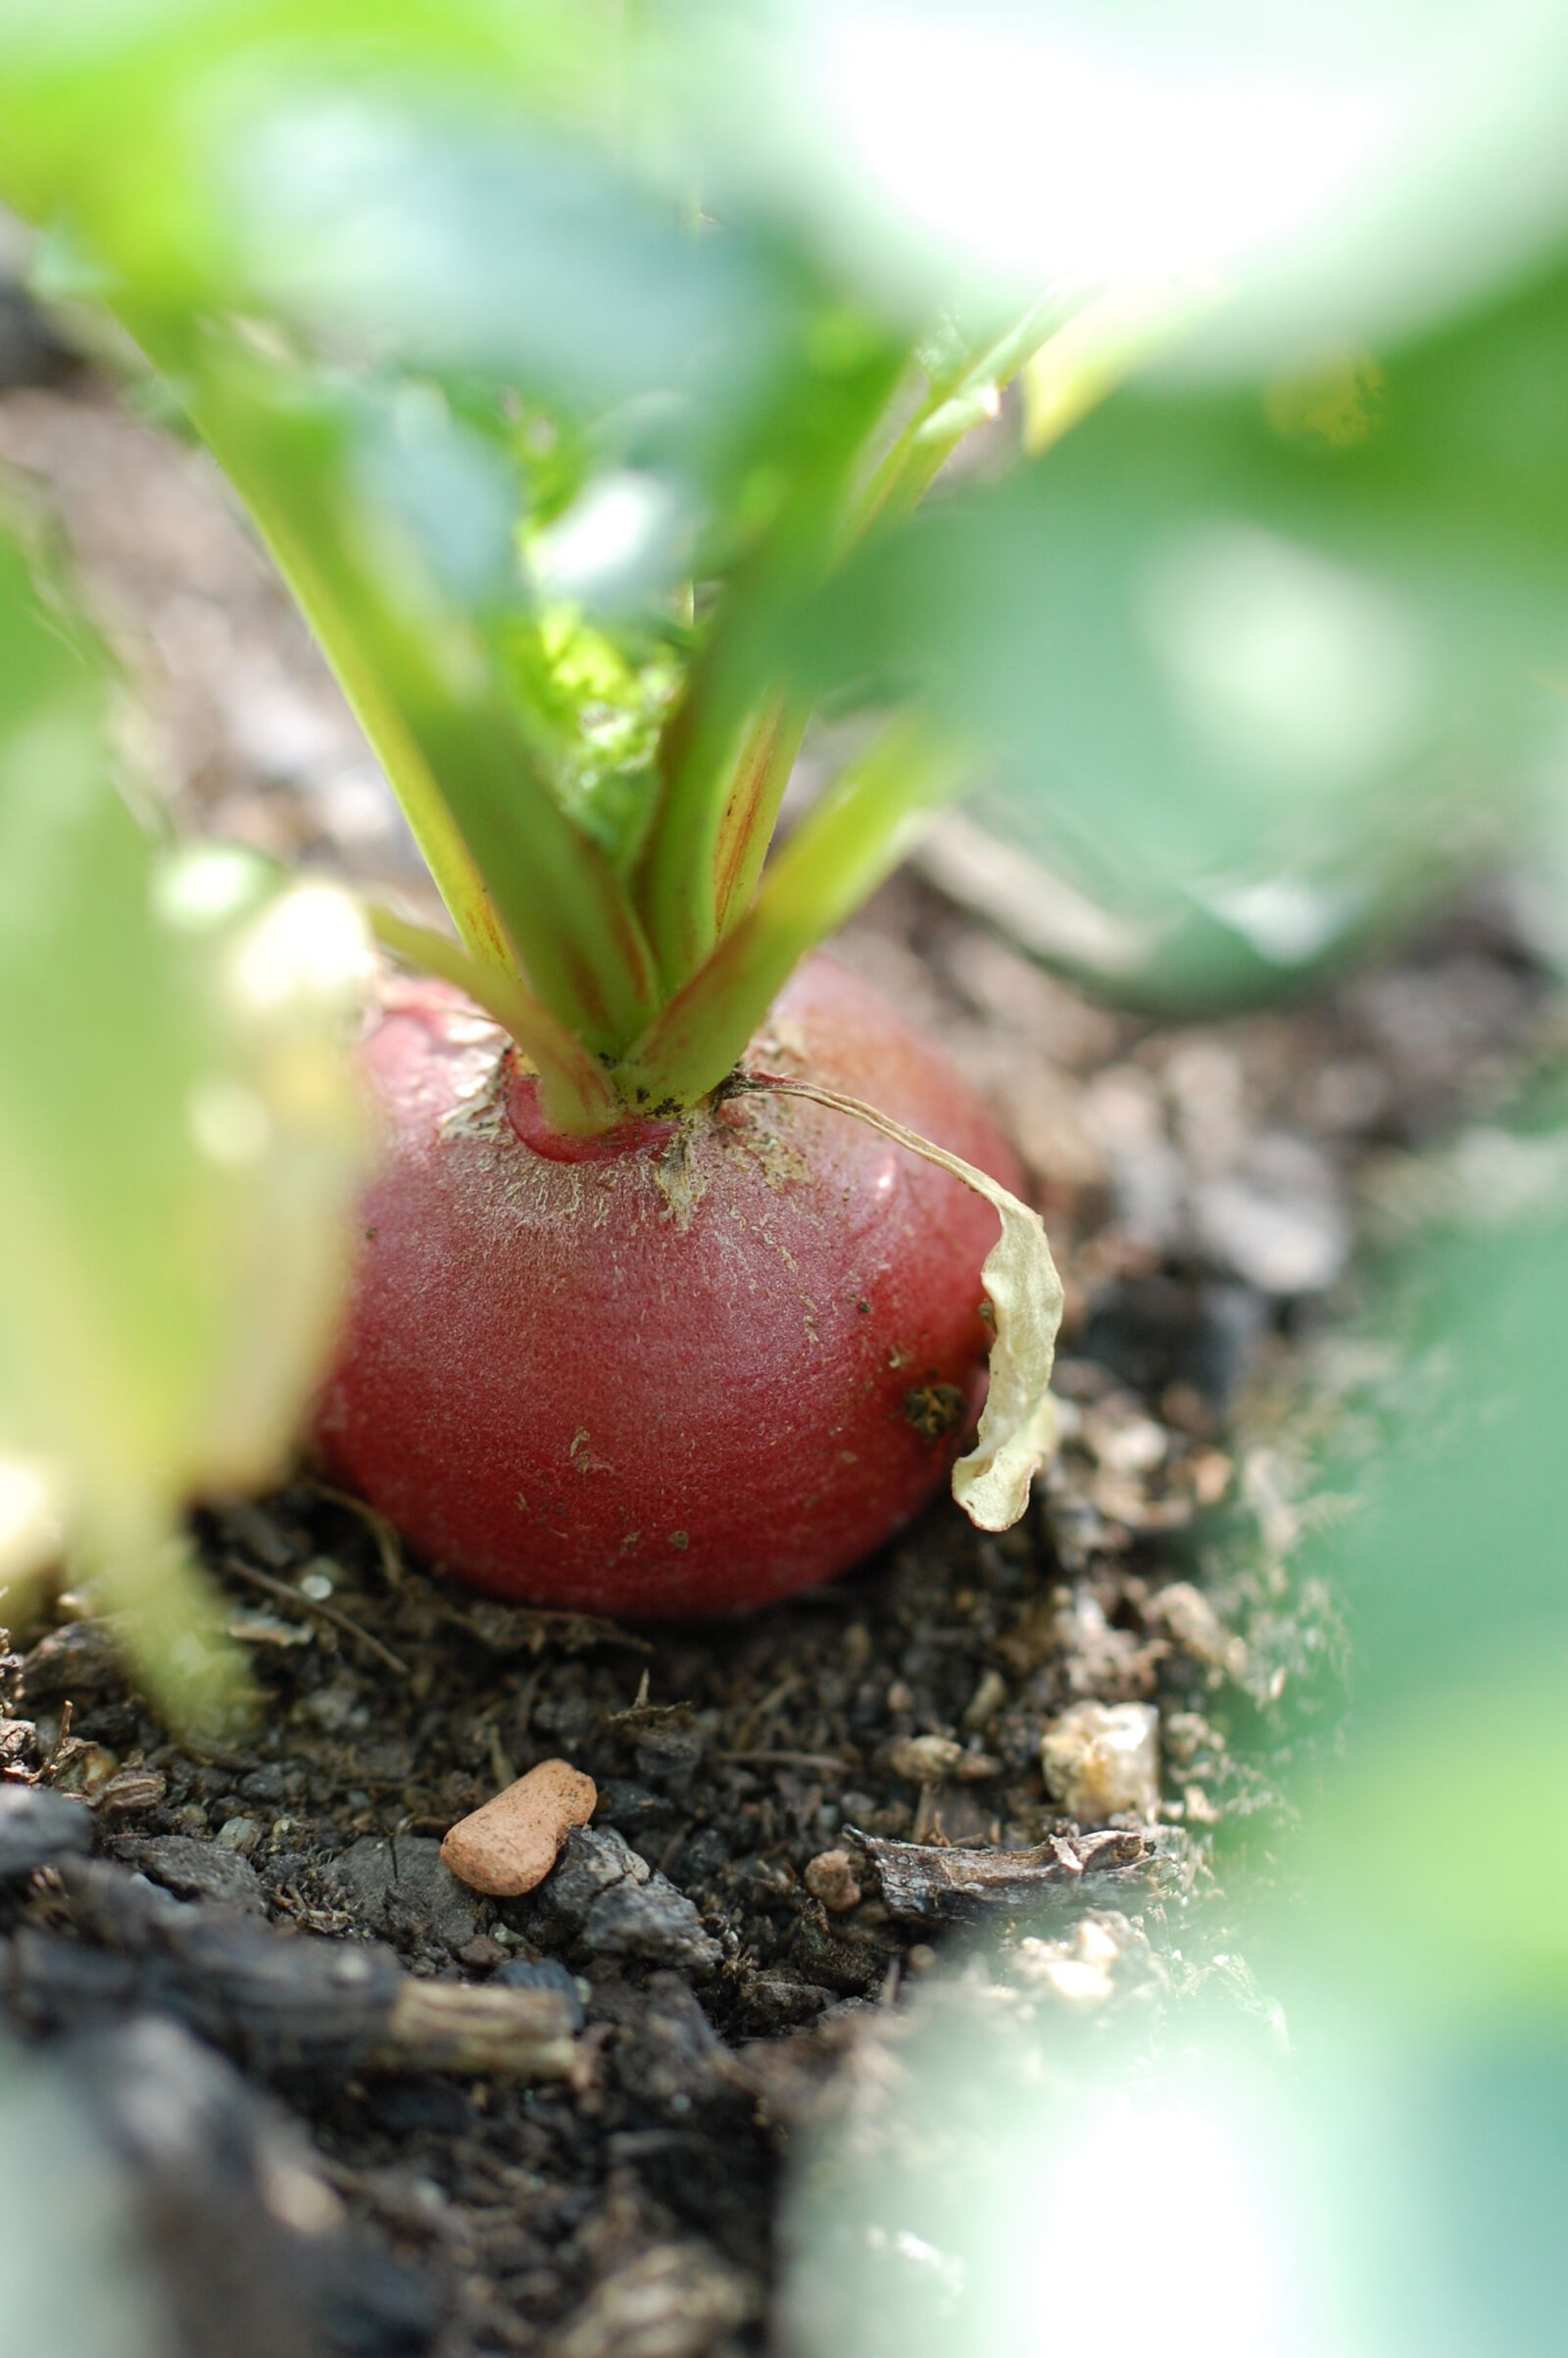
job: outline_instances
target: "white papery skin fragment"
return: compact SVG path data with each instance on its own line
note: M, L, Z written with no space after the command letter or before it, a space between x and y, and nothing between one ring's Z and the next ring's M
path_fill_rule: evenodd
M1040 1215L981 1170L900 1124L862 1101L800 1080L747 1079L741 1086L800 1096L861 1121L959 1180L994 1205L1003 1229L980 1273L994 1323L988 1395L973 1448L953 1467L952 1488L955 1498L978 1529L1004 1531L1018 1521L1027 1507L1034 1476L1055 1447L1056 1423L1050 1388L1064 1294Z

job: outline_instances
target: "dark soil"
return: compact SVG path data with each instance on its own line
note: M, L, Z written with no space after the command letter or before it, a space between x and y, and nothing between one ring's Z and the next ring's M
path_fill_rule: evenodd
M497 1606L435 1579L359 1509L302 1477L267 1501L212 1505L196 1528L264 1700L251 1730L203 1754L173 1744L127 1689L111 1630L69 1595L13 1643L1 1728L0 1983L14 2025L54 2045L133 2190L181 2357L543 2351L559 2358L717 2358L766 2344L779 2189L792 2148L832 2106L863 2043L934 1968L950 1924L982 1915L1069 1938L1085 1909L1111 1910L1153 1954L1223 1952L1228 1899L1212 1859L1265 1855L1283 1774L1333 1728L1331 1602L1292 1568L1309 1496L1313 1430L1350 1378L1334 1353L1357 1299L1356 1257L1423 1149L1506 1107L1543 1053L1556 1010L1499 901L1448 918L1422 947L1287 1011L1159 1029L1106 1015L906 879L849 936L844 952L947 1038L1006 1117L1033 1170L1068 1283L1063 1452L1016 1532L982 1538L946 1501L857 1576L744 1621L636 1630ZM220 667L249 632L297 705L330 711L329 693L195 463L113 416L89 390L0 403L0 451L19 447L73 528L100 512L60 457L84 436L102 494L120 438L194 502L199 589L179 591L181 553L100 547L96 574L163 743L190 730L169 702L201 629L177 598L207 599ZM457 1818L543 1758L564 1757L598 1781L598 1815L529 1899L481 1900L439 1865L438 1841ZM1047 1793L1039 1759L1045 1731L1084 1699L1158 1712L1160 1793L1097 1846ZM175 779L183 814L330 849L322 781L245 760L195 731L203 757ZM514 1992L509 2071L456 2014L408 2006L405 1980ZM345 865L397 864L368 824L338 838ZM160 611L177 647L166 674L148 669Z

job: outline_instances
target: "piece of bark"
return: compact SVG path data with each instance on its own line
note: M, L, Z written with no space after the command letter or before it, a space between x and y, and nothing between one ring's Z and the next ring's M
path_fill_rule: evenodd
M112 2017L132 2005L172 2013L217 2044L265 2073L338 2081L359 2071L500 2074L536 2081L565 2079L574 2070L574 2009L562 1992L416 1981L382 1944L281 1932L225 1908L182 1904L108 1861L63 1860L50 1905L99 1949L26 1927L17 1934L3 1978L14 2013L32 2029L66 2030Z
M562 1993L545 1988L521 1989L493 1984L481 1988L404 1976L382 2033L367 2059L368 2065L394 2071L423 2070L532 2079L568 2077L573 2067L573 2007Z
M1002 1911L1024 1913L1045 1908L1082 1889L1086 1882L1117 1884L1146 1879L1172 1851L1160 1830L1112 1830L1054 1838L1029 1849L960 1848L892 1841L846 1828L844 1833L858 1843L879 1883L882 1897L893 1916L920 1923L959 1922Z
M74 1797L26 1783L0 1782L0 1882L19 1880L64 1857L90 1850L92 1840L92 1817L86 1805Z
M351 2218L301 2128L275 2099L252 2087L232 2065L166 2015L143 2014L59 2045L52 2060L76 2098L80 2134L96 2132L91 2186L105 2168L120 2179L128 2296L132 2265L150 2270L168 2320L157 2345L199 2358L340 2358L349 2350L377 2358L420 2358L437 2342L446 2304L434 2282L399 2261L383 2235Z
M562 1759L543 1761L452 1828L442 1842L440 1856L450 1872L473 1890L494 1896L520 1896L534 1890L552 1870L573 1827L587 1826L598 1800L594 1780Z

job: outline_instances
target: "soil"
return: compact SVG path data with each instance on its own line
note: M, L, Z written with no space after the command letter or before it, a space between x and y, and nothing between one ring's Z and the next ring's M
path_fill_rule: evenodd
M247 2352L730 2358L769 2343L779 2194L791 2161L964 1921L1057 1934L1096 1922L1193 1972L1225 1953L1229 1880L1265 1856L1285 1774L1334 1728L1333 1598L1294 1563L1310 1508L1314 1438L1356 1377L1345 1345L1369 1249L1414 1158L1443 1137L1496 1121L1561 1030L1560 1011L1499 891L1449 913L1419 943L1285 1009L1164 1027L1106 1012L903 876L842 940L841 953L946 1041L991 1099L1026 1159L1067 1281L1062 1453L1014 1533L982 1537L946 1500L862 1570L746 1620L645 1628L498 1606L433 1578L382 1526L304 1473L267 1500L213 1502L195 1524L264 1706L219 1750L182 1748L128 1691L110 1628L69 1594L12 1643L0 1721L0 1798L27 1796L0 1826L0 1985L13 2025L50 2043L133 2189L179 2358ZM155 756L178 823L237 832L365 877L411 879L395 819L318 663L201 459L124 414L87 376L0 399L0 449L62 523L127 666L126 741ZM454 1820L549 1757L592 1775L599 1806L536 1893L493 1901L456 1883L437 1856ZM1159 1772L1079 1825L1044 1783L1042 1739L1072 1771L1086 1702L1152 1712ZM462 1991L512 1991L479 2023L452 2012Z

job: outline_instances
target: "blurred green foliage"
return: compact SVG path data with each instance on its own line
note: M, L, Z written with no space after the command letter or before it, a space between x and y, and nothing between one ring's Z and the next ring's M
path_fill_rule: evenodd
M238 853L156 854L114 787L104 730L105 664L13 546L0 542L0 1226L11 1243L0 1261L0 1456L34 1469L55 1500L106 1603L129 1614L131 1641L156 1697L177 1718L220 1702L226 1657L175 1538L177 1514L193 1491L262 1479L279 1464L333 1325L348 1266L343 1232L365 1142L332 1026L347 1021L364 964L365 935L353 907L330 886L289 883Z
M0 2134L11 2152L26 2155L26 2168L14 2171L0 2217L0 2266L6 2285L6 2329L16 2350L73 2348L83 2358L154 2358L171 2347L172 2323L156 2297L122 2173L101 2148L98 2125L57 2070L7 2041L0 2041Z
M1563 658L1568 611L1568 420L1559 392L1568 370L1568 283L1557 267L1539 282L1407 348L1348 355L1251 386L1132 383L1019 475L924 513L830 585L808 629L820 687L871 676L918 683L956 727L980 710L1007 766L975 806L987 824L1150 929L1157 977L1159 934L1187 898L1255 934L1284 969L1306 962L1389 897L1407 907L1455 860L1502 855L1559 797L1568 754Z
M1568 191L1552 98L1568 74L1568 38L1554 13L1526 4L1252 13L1210 0L1172 33L1149 8L859 1L784 9L517 5L99 5L62 18L8 0L0 80L6 184L54 232L45 272L119 303L249 496L417 818L444 885L449 833L466 834L536 992L580 1036L626 1040L710 945L683 879L713 840L737 730L783 679L843 706L925 699L992 777L974 815L1112 913L1123 948L1113 981L1148 998L1256 989L1311 966L1521 826L1562 772L1563 567L1562 241ZM1046 293L1082 337L1068 375L1095 391L1135 379L1021 476L953 488L928 515L890 510L848 576L838 570L844 497L896 373L931 410L1019 309ZM703 719L665 781L636 743L584 759L570 722L601 704L585 667L559 659L578 614L607 637L607 658L662 696L696 649ZM625 923L617 896L639 861L654 975L629 953L597 1024L567 971ZM724 578L716 615L681 624L683 585ZM448 893L477 956L492 930L461 878ZM437 636L453 659L421 689ZM1102 299L1122 328L1096 341Z
M1484 1193L1407 1240L1389 1260L1363 1327L1385 1363L1335 1421L1311 1490L1356 1503L1298 1544L1292 1579L1330 1577L1348 1623L1351 1695L1324 1697L1343 1723L1336 1746L1307 1748L1287 1793L1296 1809L1262 1846L1247 1826L1221 1854L1222 1935L1170 1900L1152 1919L1157 1980L1133 1946L1117 1965L1120 2005L1043 1983L1026 1950L976 1956L963 1979L927 1990L885 2069L868 2073L796 2186L789 2347L807 2358L941 2358L958 2348L1019 2358L1061 2344L1126 2358L1152 2345L1223 2358L1305 2358L1328 2347L1353 2358L1546 2358L1561 2345L1568 2156L1568 1743L1561 1697L1568 1669L1568 1477L1559 1428L1568 1386L1568 1218L1561 1130L1518 1139L1512 1209Z

